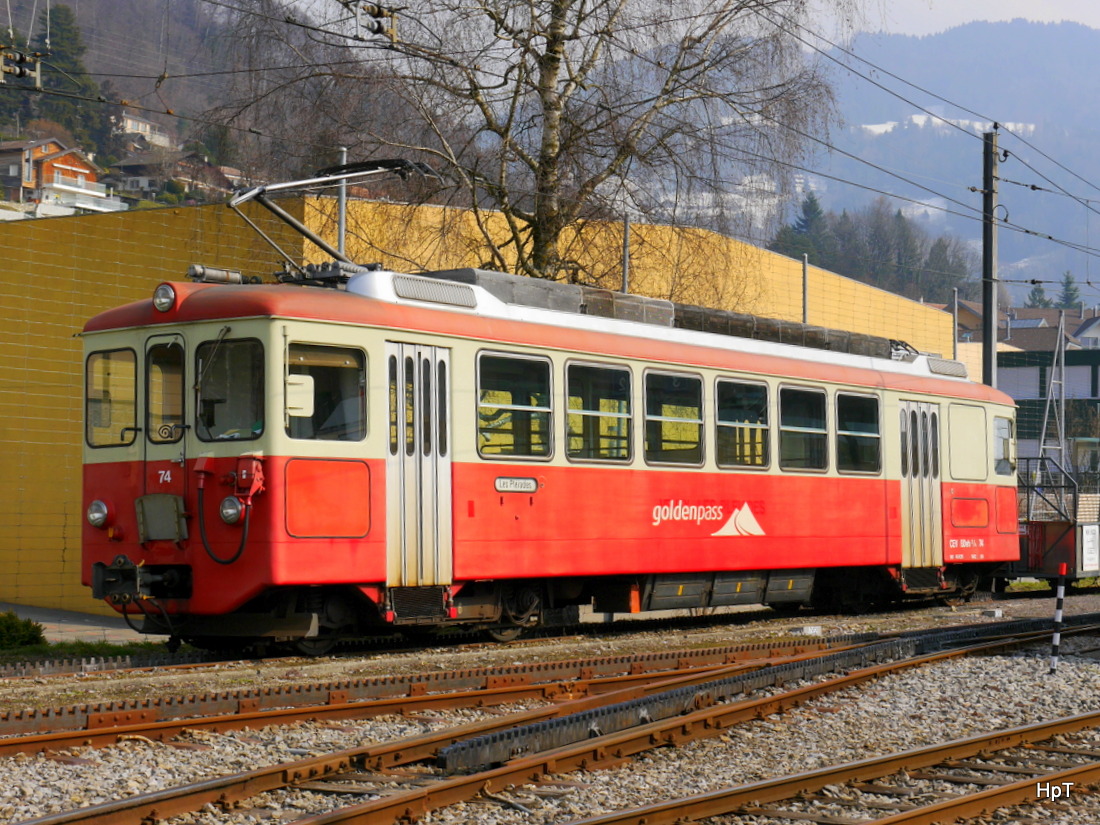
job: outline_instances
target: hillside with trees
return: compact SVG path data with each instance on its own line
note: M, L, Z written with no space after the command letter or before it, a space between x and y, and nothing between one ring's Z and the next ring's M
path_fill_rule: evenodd
M811 264L915 300L945 304L952 300L954 289L959 289L960 299L979 298L979 285L974 277L979 261L962 241L949 235L933 236L881 197L863 209L837 213L824 210L815 194L810 192L802 202L800 214L793 222L782 227L768 249L798 259L806 257Z

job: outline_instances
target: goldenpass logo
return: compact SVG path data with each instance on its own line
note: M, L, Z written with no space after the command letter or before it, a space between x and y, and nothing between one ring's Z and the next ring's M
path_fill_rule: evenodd
M709 535L713 536L764 536L765 532L758 522L748 503L733 508L727 519L724 505L718 504L687 505L681 500L674 501L670 500L666 503L655 505L652 511L652 525L656 527L668 522L693 522L698 525L706 521L718 521L726 519L722 526Z
M708 520L720 520L723 516L723 505L686 505L680 500L675 502L671 501L665 504L658 504L653 509L653 526L659 526L662 522L673 521L693 521L698 524Z

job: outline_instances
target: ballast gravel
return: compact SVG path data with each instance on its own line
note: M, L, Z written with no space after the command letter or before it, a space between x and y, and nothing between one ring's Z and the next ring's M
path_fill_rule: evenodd
M1100 710L1100 667L1097 637L1065 638L1057 673L1049 675L1049 647L1041 644L1019 654L951 660L888 677L815 700L793 711L730 729L721 736L682 747L657 749L620 768L550 777L538 785L516 787L427 815L421 822L438 824L533 825L565 823L602 813L885 754L991 731ZM0 822L10 823L347 748L414 735L474 720L497 710L438 713L420 717L380 717L361 722L313 723L230 733L189 731L171 745L137 738L103 749L80 748L50 756L21 756L0 760ZM296 790L261 795L228 811L212 808L176 818L171 823L280 823L372 798L368 795L354 796ZM1100 801L1082 790L1060 804L1039 801L1036 805L975 820L985 825L1034 822L1046 825L1096 825L1100 820ZM617 644L583 641L584 652L560 650L553 658L595 654L594 649ZM461 651L437 657L435 665L459 663ZM723 818L726 823L771 822L761 817ZM664 640L664 646L685 646L680 638ZM1046 604L1039 603L1032 614L1043 616ZM1082 602L1076 613L1098 609ZM1010 619L1032 611L1012 610Z
M1038 647L1019 655L979 657L943 662L818 699L790 712L733 728L719 737L676 749L660 748L618 769L553 777L538 786L517 787L431 814L423 822L516 825L567 822L605 812L679 797L1006 728L1100 710L1100 663L1073 651L1096 647L1096 638L1066 639L1057 673L1049 676L1048 651ZM225 734L191 731L179 740L181 747L137 739L99 750L81 748L58 755L5 759L0 797L0 821L13 822L362 744L418 734L445 725L470 721L481 713L469 711L426 718L383 717L359 723L309 724ZM171 821L206 824L281 822L371 798L311 792L291 791L261 795L232 811L209 809ZM1069 808L1046 805L1036 821L1057 825L1093 825L1100 820L1100 805L1087 794L1070 795ZM1027 821L992 817L987 822Z

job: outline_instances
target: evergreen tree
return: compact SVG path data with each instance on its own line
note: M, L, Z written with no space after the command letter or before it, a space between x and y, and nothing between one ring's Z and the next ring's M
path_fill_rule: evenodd
M33 82L29 79L21 79L5 76L3 85L0 85L0 139L15 139L24 135L27 124L35 117L32 107L33 93ZM22 49L27 49L24 38L14 31L12 43L8 45L6 37L0 44Z
M810 192L802 202L801 213L792 225L782 227L769 247L773 251L798 259L806 255L810 264L831 270L835 268L837 253L836 240L829 225L828 217L813 192Z
M1025 303L1025 307L1030 308L1048 308L1053 306L1053 301L1047 296L1041 283L1036 283L1029 292Z
M895 208L883 197L856 213L843 212L840 216L823 210L815 195L809 193L802 204L801 215L792 223L782 227L769 248L799 260L806 253L811 262L837 273L911 298L943 303L949 302L956 287L963 298L976 297L978 283L970 277L976 269L975 255L957 238L944 236L932 239L924 229Z
M86 50L74 12L67 6L58 6L43 11L34 45L35 50L48 53L43 63L43 93L34 105L39 117L59 124L70 132L84 151L93 153L108 145L112 131L111 118L100 88L87 72L81 60ZM48 46L45 34L48 30L50 34Z
M867 242L860 223L845 210L833 222L833 235L836 240L837 254L834 271L864 282L871 282L869 262L870 258Z
M895 280L899 294L916 299L925 297L923 270L924 253L922 248L926 241L923 231L904 216L899 208L895 214L893 222L894 245Z
M1077 307L1081 302L1081 296L1074 277L1070 271L1066 271L1063 275L1061 283L1061 290L1054 305L1060 308L1068 309Z

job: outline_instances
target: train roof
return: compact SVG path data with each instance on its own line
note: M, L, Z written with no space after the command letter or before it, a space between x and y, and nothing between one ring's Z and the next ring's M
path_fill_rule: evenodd
M84 332L250 317L283 317L430 331L502 342L572 348L645 359L699 363L698 355L680 358L671 350L680 345L752 354L761 372L870 385L906 386L910 389L1013 404L1009 397L992 388L966 380L966 368L959 362L919 353L903 343L877 337L680 304L662 300L475 269L447 270L414 275L340 264L308 268L315 279L276 284L171 283L176 298L168 311L158 311L150 298L105 311L87 321ZM609 346L609 336L630 342L621 347ZM866 369L879 374L877 381L865 373Z

